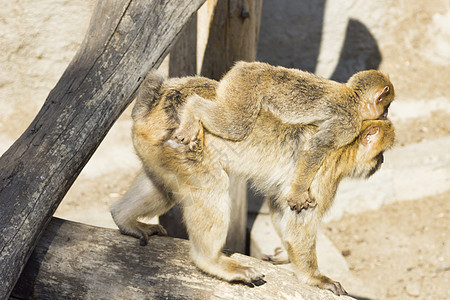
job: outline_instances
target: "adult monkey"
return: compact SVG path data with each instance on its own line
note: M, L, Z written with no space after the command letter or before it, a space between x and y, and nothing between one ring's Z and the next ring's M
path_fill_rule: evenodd
M318 269L315 248L317 228L324 214L331 205L339 183L343 177L368 177L378 170L383 161L383 152L392 146L394 141L394 128L389 120L377 120L364 122L358 135L350 144L330 151L319 168L311 184L310 192L318 202L315 208L306 210L299 214L291 210L287 202L283 200L290 191L298 169L298 161L305 143L319 130L316 125L300 125L286 124L265 109L261 111L251 132L245 140L238 142L223 139L203 131L202 125L194 138L186 145L174 142L171 138L179 125L183 104L191 95L197 95L205 99L215 99L218 82L203 77L190 77L171 79L165 82L157 74L149 73L141 88L133 112L133 140L136 151L143 164L143 170L124 197L111 207L112 216L122 233L139 238L142 245L146 245L151 234L166 234L161 225L144 224L137 220L141 217L151 217L164 213L176 203L181 205L191 244L191 256L196 265L205 272L228 281L238 281L258 285L264 282L262 274L252 268L243 265L221 253L226 238L230 217L229 179L227 174L236 174L251 180L254 186L269 197L272 219L294 265L298 279L311 285L330 290L338 295L346 293L339 283L321 274Z
M222 138L238 141L245 139L251 132L261 109L268 110L285 123L309 125L317 125L319 130L305 143L291 190L285 197L291 208L298 211L315 205L314 197L308 191L316 172L328 153L351 142L360 133L362 121L386 118L389 105L394 99L394 87L387 76L376 70L367 70L356 73L345 83L339 83L297 69L274 66L260 62L244 62L239 62L220 80L214 101L210 101L196 94L189 97L184 106L179 128L174 132L172 139L180 144L187 144L194 140L200 128L198 119L208 131Z

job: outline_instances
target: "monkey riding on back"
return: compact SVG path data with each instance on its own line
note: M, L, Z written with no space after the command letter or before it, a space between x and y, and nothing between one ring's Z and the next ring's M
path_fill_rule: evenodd
M339 182L345 177L366 178L378 170L383 161L383 153L393 145L395 135L392 123L386 119L362 121L360 116L355 116L360 122L348 143L341 145L332 138L332 142L317 145L317 137L330 130L323 126L324 122L296 123L289 119L288 105L280 110L286 113L280 117L275 110L275 104L259 103L260 107L241 114L240 118L253 118L245 135L236 140L214 134L208 126L203 126L205 119L194 117L187 129L196 128L186 141L177 140L186 120L192 119L191 103L193 98L207 102L213 107L220 98L222 83L202 77L175 78L166 80L151 71L141 86L133 112L133 143L143 167L130 189L111 209L112 216L122 233L139 238L142 245L148 244L151 234L166 234L161 225L141 223L140 218L157 216L164 213L177 203L181 206L191 245L191 258L200 269L207 273L227 281L239 281L257 285L263 282L263 275L255 269L241 264L221 252L225 243L230 217L229 175L235 175L250 180L251 184L268 198L273 223L294 266L297 278L304 283L330 290L338 295L346 293L339 283L321 274L318 269L315 245L317 230L321 220L332 204ZM315 200L314 207L302 210L300 214L293 210L286 200L291 196L299 178L312 176L308 191L309 197ZM357 81L355 92L379 103L392 101L393 87L378 89L379 83L374 89L373 84ZM288 76L282 72L269 72L265 75L282 80L274 90L261 90L273 96L276 90L282 94L279 99L289 96L292 91L279 90L281 86L293 84L306 88L306 82L299 79L287 81ZM323 83L321 92L337 96L336 91L344 87L330 83ZM347 117L344 113L330 109L327 113L336 121ZM305 154L313 164L314 174L304 170ZM388 104L384 104L374 115L383 115ZM247 121L233 117L238 128ZM232 109L224 109L225 117L232 117ZM367 111L377 108L375 104L368 106ZM299 115L300 103L294 112ZM247 83L252 82L252 70Z
M172 139L179 143L186 144L194 140L199 129L199 121L209 132L225 139L240 141L246 138L252 130L262 108L269 111L284 122L290 124L317 125L318 129L314 136L304 145L295 180L290 194L285 197L291 208L298 211L315 205L315 201L308 191L315 174L329 151L343 146L351 142L360 132L362 121L387 118L388 107L394 99L394 88L388 77L379 71L374 70L362 71L355 74L344 84L322 78L310 73L295 69L291 69L259 62L246 62L240 61L220 80L214 102L195 94L191 95L186 101L178 129L174 133Z

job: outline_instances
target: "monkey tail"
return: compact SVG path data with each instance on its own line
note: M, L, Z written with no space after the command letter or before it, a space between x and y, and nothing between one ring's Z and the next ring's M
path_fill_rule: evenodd
M149 114L152 110L159 102L161 98L161 92L160 94L161 87L164 81L164 77L155 70L151 70L147 75L138 91L135 105L132 111L132 117L134 121L141 119Z

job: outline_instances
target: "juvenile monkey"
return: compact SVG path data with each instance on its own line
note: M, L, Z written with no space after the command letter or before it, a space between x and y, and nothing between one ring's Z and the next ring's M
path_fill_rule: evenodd
M160 225L145 225L137 220L141 217L151 217L164 213L176 203L181 205L191 245L191 258L200 269L219 278L229 281L240 281L257 285L263 283L263 275L252 268L243 265L220 252L225 242L230 219L229 174L235 174L251 180L254 186L269 197L272 220L296 269L296 276L304 282L333 292L339 295L346 293L339 283L321 274L318 269L315 248L317 228L324 214L331 205L339 183L343 177L368 177L378 169L383 161L383 152L393 145L394 130L390 120L365 121L355 139L345 146L329 151L314 177L309 191L317 202L317 206L300 214L291 210L284 199L289 192L298 168L298 160L304 146L319 130L317 125L286 124L264 108L260 111L253 127L247 138L239 142L223 139L200 129L195 138L186 146L178 144L171 139L183 115L183 103L194 94L214 102L218 82L200 77L188 77L180 79L171 79L166 82L151 72L142 85L132 115L134 120L132 133L135 149L143 164L143 170L125 196L111 207L112 215L121 232L139 238L144 246L148 241L148 235L165 233Z
M318 77L313 74L295 69L274 66L259 62L238 62L223 78L219 83L215 101L209 101L196 94L190 96L184 109L179 128L174 132L173 140L179 143L187 144L194 140L200 127L199 122L211 133L223 138L238 141L245 139L251 133L261 109L269 111L286 123L290 124L317 125L318 129L312 138L305 143L291 191L286 197L291 209L301 210L315 205L314 199L308 191L315 174L329 151L350 143L360 131L363 120L372 120L387 117L388 108L394 97L394 88L388 77L376 70L363 71L355 74L344 84Z

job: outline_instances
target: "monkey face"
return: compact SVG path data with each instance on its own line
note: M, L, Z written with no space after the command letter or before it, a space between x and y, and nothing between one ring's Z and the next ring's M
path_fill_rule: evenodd
M376 120L363 122L362 132L357 140L359 144L354 172L354 177L369 177L379 170L384 160L384 151L392 147L395 137L393 124L388 120Z
M364 104L360 113L363 119L370 120L380 119L381 120L387 120L388 108L395 96L394 87L390 81L389 77L378 71L374 70L368 70L366 71L362 71L355 74L350 78L347 84L355 90L360 92L364 100Z
M386 107L385 109L378 119L379 120L387 120L389 107L390 106L390 102Z
M387 82L383 89L379 88L374 97L374 104L377 108L377 112L378 111L382 112L379 117L378 119L381 120L387 120L388 113L388 109L390 105L394 99L394 89L392 85L388 80Z

